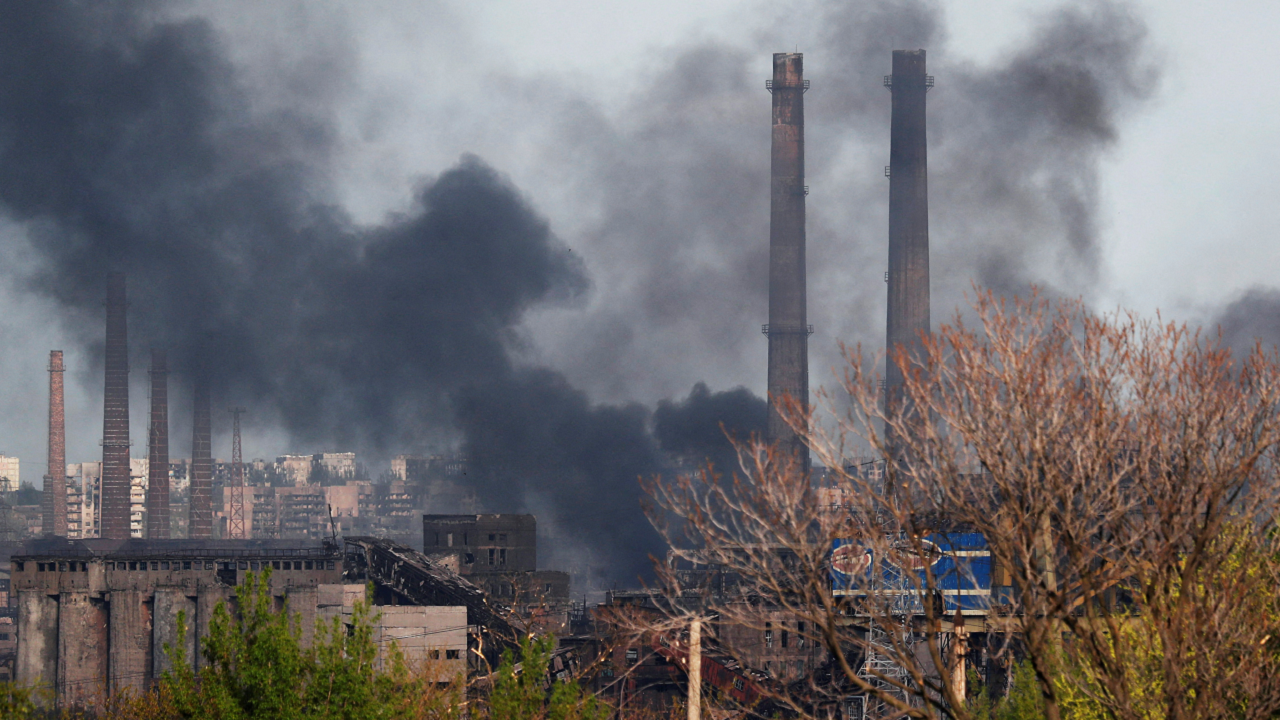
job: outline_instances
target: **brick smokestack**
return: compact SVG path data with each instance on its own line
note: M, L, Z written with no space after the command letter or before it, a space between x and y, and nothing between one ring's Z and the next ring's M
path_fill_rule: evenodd
M212 467L211 444L211 408L210 391L207 382L200 380L195 385L192 456L190 471L189 537L195 539L207 539L212 537Z
M766 327L769 345L768 362L768 412L767 439L776 444L779 451L801 458L806 471L808 467L808 451L801 439L783 419L779 411L787 397L807 408L809 392L807 343L809 332L806 304L804 120L803 98L807 83L803 79L803 55L798 53L778 53L773 55L772 103L771 200L770 246L769 323Z
M65 435L63 351L55 350L50 352L49 370L50 375L49 398L48 454L48 471L44 478L42 505L42 534L65 537L67 533Z
M147 537L151 539L170 538L169 461L167 383L167 358L164 350L152 349L151 354L151 406L148 455L149 459L149 472L147 496Z
M929 243L928 218L926 126L926 93L932 81L926 74L925 50L897 50L892 53L892 75L889 81L892 97L890 175L887 351L890 355L886 371L886 408L891 413L900 404L903 375L891 358L899 347L910 353L920 345L922 335L930 331Z
M101 484L100 521L101 537L109 539L127 539L130 535L130 466L128 361L126 280L122 273L110 273L108 277L106 309L106 340L103 447L103 460Z

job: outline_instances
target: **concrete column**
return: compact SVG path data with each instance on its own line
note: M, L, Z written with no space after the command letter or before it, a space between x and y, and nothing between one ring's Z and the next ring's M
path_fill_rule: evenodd
M59 605L57 597L48 595L44 590L19 590L17 594L18 606L18 635L16 680L19 686L33 686L38 685L52 687L58 680L58 651Z
M175 646L178 638L179 620L179 613L183 613L186 627L184 648L183 649L187 662L193 666L196 650L197 618L197 603L195 598L188 597L184 588L158 588L155 593L153 606L152 665L152 676L157 679L172 668L165 645Z
M804 131L804 104L803 55L798 53L778 53L773 55L772 108L770 257L768 348L768 406L767 439L775 443L779 451L802 459L804 470L808 469L808 451L801 439L784 420L780 412L785 397L807 407L809 398L807 344L808 340L806 270Z
M208 584L199 586L196 601L196 622L195 626L193 658L197 669L204 668L207 664L203 655L203 639L208 636L210 623L216 605L227 597L230 593L219 585Z
M112 591L110 609L110 667L111 689L114 693L127 688L140 692L148 688L151 677L152 657L151 649L152 629L152 609L149 594L136 590Z
M309 647L314 639L319 599L318 587L312 586L303 586L301 587L290 587L287 592L289 613L301 615L301 624L302 640L304 647Z
M59 707L92 706L108 691L109 623L107 602L83 592L64 592L60 595L57 627L58 647L57 678L58 688L57 695Z
M892 112L891 117L887 331L887 352L891 354L886 370L886 398L890 413L899 405L903 375L892 361L892 355L898 347L912 353L919 349L921 336L930 331L930 292L926 117L926 96L928 85L925 50L908 51L898 50L892 52Z

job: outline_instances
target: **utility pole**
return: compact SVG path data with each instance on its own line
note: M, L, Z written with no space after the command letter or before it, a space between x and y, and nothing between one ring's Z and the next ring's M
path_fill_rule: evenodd
M247 412L245 408L237 407L230 410L233 416L233 442L231 475L229 487L229 500L228 536L233 539L248 539L245 524L244 482L240 418L243 413Z
M701 619L695 615L690 622L690 629L688 671L688 687L687 716L688 720L700 720L701 690Z

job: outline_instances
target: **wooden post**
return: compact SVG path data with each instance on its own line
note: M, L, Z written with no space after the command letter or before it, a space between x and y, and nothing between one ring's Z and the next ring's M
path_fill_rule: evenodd
M695 616L691 619L690 628L688 674L688 720L700 720L701 690L701 627L700 618Z

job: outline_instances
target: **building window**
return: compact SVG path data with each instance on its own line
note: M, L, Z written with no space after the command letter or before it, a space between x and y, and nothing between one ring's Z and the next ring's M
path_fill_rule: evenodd
M465 546L469 544L468 541L468 533L464 532L462 536L462 545L464 545Z
M464 558L464 563L469 565L474 563L474 553L465 553Z
M128 561L128 569L131 571L138 571L138 565L136 561Z
M326 569L331 570L335 569L335 566L334 561L327 561L326 564Z
M499 565L506 565L506 548L500 548L499 551Z
M733 688L740 691L744 689L744 685L743 680L739 677L735 677L733 680Z
M309 570L315 569L314 568L314 566L313 561L305 561L305 565L304 569Z
M185 570L191 570L192 568L192 563L189 561L183 561L183 565L182 569Z
M214 569L214 564L212 561L208 561L204 563L204 567L206 570L210 570Z
M488 535L488 539L491 543L492 542L496 540L496 534L491 533Z
M447 547L453 547L453 533L447 533L446 537Z
M157 561L152 561L151 564L151 570L156 571L160 570L159 569L159 562Z
M281 565L280 561L272 561L272 568L276 570L277 570L281 569Z
M168 570L170 569L168 561L161 561L160 565L160 569L163 570Z
M774 636L773 634L772 625L770 622L766 622L764 632L764 641L766 648L772 648Z
M635 664L638 660L638 650L634 648L630 648L626 650L626 655L625 655L627 664L631 665Z
M788 630L784 627L781 632L781 648L788 648Z
M15 566L17 571L23 571L24 569L24 562L22 561L18 561L14 563Z
M456 660L460 659L460 649L449 649L445 651L445 659L450 660Z
M237 565L239 570L248 570L248 561L238 561Z
M58 570L59 572L63 572L67 570L67 563L65 562L59 562L58 565Z
M436 660L440 659L440 651L437 649L430 649L428 655L429 659Z
M503 543L507 543L508 538L506 533L500 533L498 537L498 541Z
M552 584L548 583L546 583L544 591L548 594L552 592Z
M488 548L488 564L492 566L495 564L495 560L496 550L493 548Z

